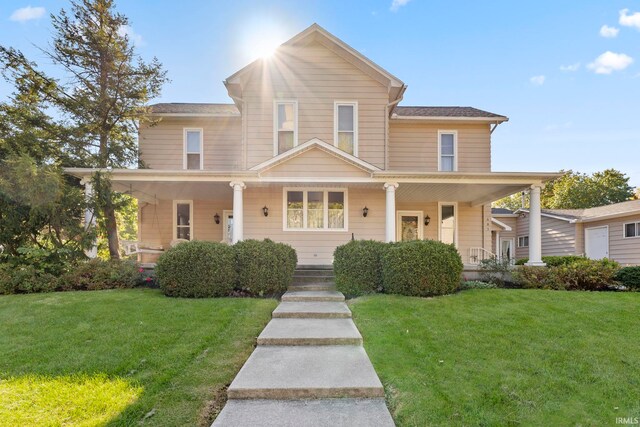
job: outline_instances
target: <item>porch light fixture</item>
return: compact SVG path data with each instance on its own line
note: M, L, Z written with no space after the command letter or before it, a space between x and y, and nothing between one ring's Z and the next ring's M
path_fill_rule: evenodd
M424 225L427 226L429 225L430 221L430 217L427 215L424 219Z
M266 218L267 217L269 213L269 210L267 206L265 206L262 208L263 214Z
M214 220L216 224L220 224L220 217L218 213L217 212L214 216Z
M362 210L362 213L363 217L367 217L369 209L365 206Z

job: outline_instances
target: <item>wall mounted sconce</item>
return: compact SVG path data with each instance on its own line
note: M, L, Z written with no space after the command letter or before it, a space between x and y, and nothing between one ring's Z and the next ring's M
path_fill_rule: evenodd
M366 206L362 209L362 216L366 218L368 214L369 210Z
M427 215L424 219L424 225L427 226L429 225L430 221L430 217Z
M269 210L267 206L265 206L262 208L263 214L266 218L267 217L269 213Z
M214 220L216 224L220 224L220 216L217 212L214 216Z

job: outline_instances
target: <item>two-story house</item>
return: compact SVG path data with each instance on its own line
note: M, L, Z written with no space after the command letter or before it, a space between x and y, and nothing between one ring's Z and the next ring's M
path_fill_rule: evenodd
M161 120L156 125L139 129L140 157L147 169L110 171L115 189L128 192L139 200L139 237L142 262L153 262L159 254L181 239L235 242L245 239L270 239L292 245L297 251L300 264L332 264L333 249L353 238L392 241L416 239L436 239L456 245L465 263L472 264L492 253L491 201L525 189L531 189L531 210L529 256L532 264L540 263L540 230L539 193L544 181L558 176L552 173L491 172L491 134L507 117L468 107L398 106L407 87L403 82L319 26L313 25L280 46L272 56L255 61L223 81L233 104L166 103L153 105L153 116ZM94 172L89 169L71 169L67 172L86 179Z

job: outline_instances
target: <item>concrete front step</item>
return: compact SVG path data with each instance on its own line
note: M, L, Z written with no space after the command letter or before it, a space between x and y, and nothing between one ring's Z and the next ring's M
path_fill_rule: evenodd
M229 387L228 392L228 399L314 399L347 397L368 398L383 397L384 393L382 385L363 347L359 346L258 346L247 361Z
M351 312L344 302L285 302L280 303L272 313L272 318L314 318L318 319L331 318L352 318Z
M288 291L282 296L281 301L332 301L341 302L345 300L344 294L336 291Z
M336 280L334 276L324 276L302 275L293 275L293 284L320 283L332 283Z
M288 290L291 291L335 291L336 288L334 283L330 283L326 282L327 283L317 283L293 284L289 286Z
M257 339L257 345L286 345L290 346L307 345L362 345L362 337L354 323L351 319L315 319L311 318L307 319L293 318L276 318L271 320Z
M321 269L306 269L302 270L295 270L294 275L295 276L329 276L333 278L334 274L333 270Z
M394 427L394 423L383 399L377 398L373 399L329 399L307 400L229 400L211 427L244 427L248 426L281 427L305 426L310 427L333 427L340 426L363 427Z

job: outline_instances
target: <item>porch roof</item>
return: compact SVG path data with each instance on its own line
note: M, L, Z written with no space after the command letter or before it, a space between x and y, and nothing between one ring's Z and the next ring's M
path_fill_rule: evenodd
M229 183L233 181L242 181L249 187L280 186L318 186L331 187L340 186L352 188L378 188L382 191L384 183L391 182L399 184L396 194L398 201L429 201L468 202L473 206L485 204L560 176L558 173L536 172L523 173L517 172L412 172L372 171L368 176L358 177L269 177L261 176L258 171L230 171L134 169L118 169L66 168L64 172L82 179L88 178L97 172L109 174L115 190L128 193L145 202L154 203L160 199L197 199L214 200L230 196L232 191Z

